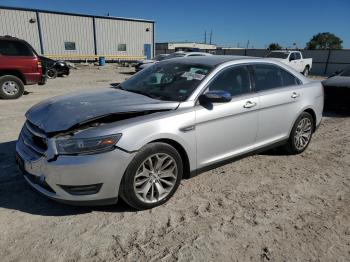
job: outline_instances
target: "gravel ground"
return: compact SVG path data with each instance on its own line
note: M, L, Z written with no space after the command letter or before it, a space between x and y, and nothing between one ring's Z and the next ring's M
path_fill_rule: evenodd
M109 207L87 208L71 207L51 201L34 192L25 182L14 165L14 152L15 142L24 120L24 113L32 105L45 98L80 89L89 89L109 86L130 76L130 70L108 66L105 70L89 67L73 71L71 76L50 81L46 86L27 87L28 95L13 101L0 101L0 261L172 261L350 261L350 117L327 113L307 150L299 156L286 156L276 151L272 151L243 159L202 174L192 179L183 180L176 194L167 204L147 211L135 212L122 203Z

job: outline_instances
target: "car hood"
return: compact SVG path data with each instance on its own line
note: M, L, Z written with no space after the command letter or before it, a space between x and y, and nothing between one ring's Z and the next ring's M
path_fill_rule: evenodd
M340 76L334 76L322 81L322 82L325 87L345 87L350 88L350 77Z
M178 108L179 102L173 102L157 100L138 94L116 89L107 88L97 91L79 92L67 95L52 98L35 105L27 111L26 118L32 123L47 133L58 132L67 130L76 125L113 114L117 114L135 112L171 110Z

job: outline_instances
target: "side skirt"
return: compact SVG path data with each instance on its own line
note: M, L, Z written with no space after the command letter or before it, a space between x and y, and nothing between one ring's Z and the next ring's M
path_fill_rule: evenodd
M195 170L191 171L189 177L187 178L191 178L213 169L223 166L242 159L246 157L261 153L277 147L285 145L288 141L288 139L278 142L274 143L265 147L260 148L250 152L224 160Z

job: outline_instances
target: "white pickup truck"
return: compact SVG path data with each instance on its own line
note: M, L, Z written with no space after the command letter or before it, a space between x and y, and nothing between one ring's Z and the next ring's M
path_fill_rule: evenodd
M266 57L277 59L281 62L282 62L288 65L297 71L303 73L307 77L312 67L312 58L303 58L302 53L299 51L287 51L281 50L279 51L271 51Z

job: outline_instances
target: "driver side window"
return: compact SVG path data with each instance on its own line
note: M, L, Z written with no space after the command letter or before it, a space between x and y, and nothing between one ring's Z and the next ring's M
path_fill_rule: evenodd
M208 88L209 91L217 90L221 90L229 92L233 96L237 96L251 92L251 86L250 81L249 72L246 66L235 66L225 69L219 73L209 85Z

